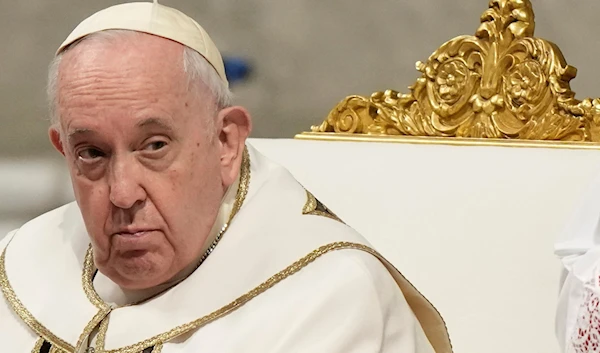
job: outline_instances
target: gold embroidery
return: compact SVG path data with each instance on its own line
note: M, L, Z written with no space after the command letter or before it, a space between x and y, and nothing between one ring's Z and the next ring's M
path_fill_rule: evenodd
M95 267L93 259L92 246L91 248L91 244L86 254L84 262L84 268L82 278L82 282L84 291L90 302L95 306L101 310L106 310L108 306L100 297L93 287L93 278L95 271Z
M80 336L77 343L76 348L80 348L88 338L92 332L101 322L111 311L111 307L107 307L100 310L90 321L86 326ZM87 255L86 258L87 260Z
M307 195L307 200L303 208L302 213L305 215L317 215L322 216L336 220L342 223L345 223L341 219L317 199L316 199L314 195L308 191L306 191Z
M33 349L32 348L32 353L40 353L40 351L45 340L43 338L39 338L36 342L36 343Z
M67 352L74 352L74 347L49 331L45 326L38 322L17 297L13 289L8 280L6 272L5 263L6 247L0 256L0 284L3 293L13 310L21 319L26 324L39 335L46 339L53 346Z
M110 316L107 316L101 323L98 332L96 343L96 351L100 352L104 352L106 336L107 333Z
M243 154L240 179L240 185L237 192L235 201L227 224L230 224L234 217L238 212L243 204L247 195L250 183L250 179L251 175L250 166L251 168L249 153L247 148L245 148Z
M79 337L76 346L77 348L81 347L92 332L96 328L103 318L110 313L111 309L107 304L103 302L93 287L92 281L95 270L95 266L93 262L93 255L91 245L86 254L84 262L84 268L82 278L83 289L90 302L100 310L96 314L88 323Z

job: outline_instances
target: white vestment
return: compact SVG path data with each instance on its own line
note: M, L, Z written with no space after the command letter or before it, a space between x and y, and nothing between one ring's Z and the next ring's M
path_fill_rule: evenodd
M556 333L562 353L591 353L600 352L600 223L600 178L597 178L591 189L587 191L582 203L567 227L562 237L555 245L555 253L560 258L564 268L561 284L556 319Z
M128 353L141 352L166 353L233 352L339 352L450 353L451 349L445 326L437 311L384 259L358 234L343 223L299 184L286 170L248 147L249 152L244 159L236 200L240 206L219 243L198 269L170 290L139 304L114 308L105 302L106 292L119 291L118 286L108 280L97 281L93 279L96 272L89 240L77 205L72 203L38 217L7 236L0 247L4 250L0 259L0 283L4 297L0 302L0 351L13 353L40 352L50 348L50 352L83 352L87 348L90 334L95 331L92 347L98 352Z

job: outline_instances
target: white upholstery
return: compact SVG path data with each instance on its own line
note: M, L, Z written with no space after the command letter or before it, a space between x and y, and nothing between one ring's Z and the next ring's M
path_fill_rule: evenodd
M549 353L558 352L554 331L554 322L561 269L560 262L553 256L553 245L583 193L600 168L600 151L524 148L424 145L352 142L328 142L260 139L250 141L257 149L285 166L327 206L364 235L408 277L434 304L446 319L456 353Z
M364 143L255 139L249 142L267 156L283 164L324 203L348 223L362 233L412 281L434 304L446 319L456 353L558 353L553 327L561 265L553 254L553 244L576 205L600 168L600 151L548 149ZM0 229L2 233L24 221L25 216L71 199L69 183L63 164L52 164L41 160L29 164L0 162Z

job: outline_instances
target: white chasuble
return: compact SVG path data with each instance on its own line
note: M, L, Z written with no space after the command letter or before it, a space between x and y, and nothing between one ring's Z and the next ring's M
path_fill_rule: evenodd
M445 325L435 308L357 233L341 221L304 188L282 167L270 161L248 145L244 159L234 204L228 210L227 222L217 244L199 267L171 289L136 305L119 306L103 301L113 290L118 298L119 287L105 278L101 281L93 280L96 273L88 236L76 203L72 203L38 217L6 237L0 259L0 282L4 299L0 301L0 351L13 353L46 352L174 353L227 352L307 352L350 353L354 352L451 353L451 348Z

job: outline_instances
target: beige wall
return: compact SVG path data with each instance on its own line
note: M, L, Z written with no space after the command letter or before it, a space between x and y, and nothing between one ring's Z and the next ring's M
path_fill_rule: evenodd
M290 137L322 119L338 100L349 94L368 94L376 90L391 88L405 91L418 75L414 68L414 61L424 60L444 41L461 34L473 34L478 25L479 17L487 6L487 0L371 0L304 0L282 1L189 0L171 1L164 0L164 4L179 8L203 24L224 53L245 56L254 62L255 74L252 80L234 89L238 103L246 105L255 117L255 137ZM46 137L46 116L44 91L46 67L55 49L77 23L92 12L120 1L110 0L0 0L0 157L44 154L51 148ZM578 68L580 75L572 84L579 97L600 96L599 73L595 66L600 52L600 20L600 2L596 0L534 0L538 36L552 41L559 45L570 64Z

